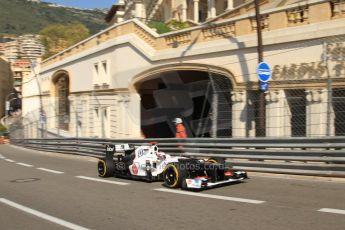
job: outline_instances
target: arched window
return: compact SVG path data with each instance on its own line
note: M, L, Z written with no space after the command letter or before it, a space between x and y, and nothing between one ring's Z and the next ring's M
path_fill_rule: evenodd
M57 100L57 109L58 127L61 129L68 130L70 113L69 106L68 95L69 97L69 79L67 75L64 74L59 76L55 79L55 89Z

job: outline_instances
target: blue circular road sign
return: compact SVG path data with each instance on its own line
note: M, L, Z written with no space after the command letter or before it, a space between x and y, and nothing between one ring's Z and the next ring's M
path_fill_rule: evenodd
M272 74L270 66L265 62L261 62L260 64L259 62L257 69L257 73L258 77L261 82L266 82L270 80Z

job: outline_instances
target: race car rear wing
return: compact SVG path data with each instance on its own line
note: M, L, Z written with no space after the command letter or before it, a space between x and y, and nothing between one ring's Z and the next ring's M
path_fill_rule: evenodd
M120 144L116 145L110 144L108 144L104 147L106 148L105 152L106 154L106 158L113 158L115 152L124 152L126 155L132 153L135 149L136 148L132 145L128 144Z

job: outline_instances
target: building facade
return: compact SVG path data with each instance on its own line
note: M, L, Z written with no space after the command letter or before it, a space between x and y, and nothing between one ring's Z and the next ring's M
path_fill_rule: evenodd
M37 59L41 59L45 51L44 52L44 47L41 42L40 37L39 35L27 34L25 35L19 36L17 39L19 43L20 57L22 59L27 59L35 61L37 61Z
M2 56L10 62L14 62L18 59L28 59L36 62L38 60L36 59L41 59L45 51L44 52L44 47L41 42L40 39L39 35L27 34L26 35L22 35L17 37L12 37L10 41L6 41L1 43L2 51Z
M18 99L14 100L11 105L11 112L21 112L21 95L23 80L25 78L27 78L33 74L31 66L36 63L40 61L42 56L44 53L44 47L41 42L39 35L25 34L26 35L16 36L12 35L10 36L6 36L1 39L0 48L0 56L5 60L10 63L11 70L14 76L14 80L13 87L11 90L16 96Z
M14 95L11 95L13 87L13 81L12 72L10 68L10 64L6 61L4 59L0 58L0 117L1 117L5 116L6 108L6 101L8 101L12 99Z
M6 42L4 46L4 58L10 62L13 62L20 57L20 46L18 41L17 40L13 40L15 41Z
M134 19L127 20L126 9L138 1L121 2L110 10L107 20L115 23L105 30L42 62L38 76L25 80L23 91L23 112L27 119L27 135L33 136L38 125L30 126L34 121L43 121L47 132L68 136L120 138L145 137L174 137L173 117L183 117L189 137L246 137L263 136L272 137L345 135L344 125L345 69L345 11L341 0L280 1L260 0L264 50L264 59L272 67L272 76L269 89L261 100L256 70L258 64L256 27L253 1L224 1L217 12L219 1L208 1L206 22L186 29L159 35L147 26L138 13ZM147 9L143 18L153 17L166 20L173 17L174 10L164 10L164 1L154 1L157 15ZM187 19L196 17L189 8L195 1L187 1L187 9ZM139 6L135 12L144 12ZM151 8L145 2L145 9ZM118 20L121 14L124 20Z
M108 15L107 20L112 23L116 23L135 18L142 20L152 20L164 22L167 22L171 20L177 20L183 22L187 22L187 21L198 24L215 18L224 13L232 10L238 7L244 6L252 1L246 0L157 0L159 1L151 0L120 0L117 4L113 6ZM296 0L290 0L290 2L296 2ZM277 3L282 1L276 1Z
M11 69L13 73L14 77L14 83L13 85L16 91L16 93L17 91L20 95L22 91L23 79L27 79L32 73L31 63L30 59L16 59L15 61L11 63Z

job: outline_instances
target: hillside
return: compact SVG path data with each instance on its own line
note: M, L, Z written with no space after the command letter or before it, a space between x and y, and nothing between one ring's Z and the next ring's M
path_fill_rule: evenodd
M37 33L49 24L79 22L85 25L89 29L91 34L94 34L107 27L107 24L104 22L105 12L98 10L86 10L63 7L53 7L44 2L38 3L25 0L0 0L0 34L14 34Z

